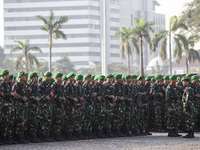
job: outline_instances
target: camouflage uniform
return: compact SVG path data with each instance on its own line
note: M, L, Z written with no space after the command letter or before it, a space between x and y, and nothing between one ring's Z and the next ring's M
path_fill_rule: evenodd
M15 127L15 133L18 138L24 138L24 133L26 130L27 129L25 125L26 125L28 117L28 102L25 102L21 99L26 96L27 98L27 91L26 84L20 83L22 82L17 82L14 86L13 91L17 93L19 95L16 100L16 118L15 122L16 120Z
M12 96L11 95L12 87L11 83L0 83L3 85L1 89L0 88L0 92L3 92L5 96L6 97L0 97L0 128L1 138L5 140L6 138L11 139L13 135L14 119L12 115L12 114L14 107L14 101Z
M162 85L157 84L159 83L155 83L152 87L151 92L152 97L153 95L153 105L155 116L155 129L160 131L161 129L162 131L162 106L164 101L164 97L162 97L158 94L161 93L163 93L163 96L165 92L164 92L162 88L164 86Z
M39 129L40 135L42 138L46 138L50 136L50 128L52 124L52 103L50 99L50 101L46 100L46 97L51 93L49 93L51 89L51 84L46 82L47 81L43 81L39 86L39 95L41 99L40 102L40 111L41 109L40 116L40 120Z
M33 84L31 81L29 85L32 90L31 94L29 96L28 114L28 134L32 139L38 136L39 120L38 120L40 112L39 106L39 102L35 100L38 95L38 86L37 84Z
M178 115L179 111L178 109L179 107L177 90L176 86L171 83L167 88L166 91L166 99L165 97L166 104L166 108L169 109L170 107L171 111L172 112L167 112L167 126L168 130L175 130L179 127L177 126L178 124L178 119L179 119Z
M114 85L115 91L115 95L117 98L116 105L115 103L114 110L114 116L113 127L115 131L116 131L119 135L121 130L125 119L125 102L119 99L122 97L124 97L124 94L125 88L123 84L115 83Z
M186 87L183 94L182 99L183 103L183 107L186 108L185 121L186 126L186 130L189 132L192 131L193 133L194 127L195 112L194 99L194 90L190 87Z
M74 117L75 113L74 108L74 99L73 101L74 95L74 85L72 83L68 82L65 87L64 90L65 88L65 98L68 100L64 102L64 109L65 113L64 118L64 125L63 129L65 134L70 135L72 135L74 123Z
M61 135L62 128L63 122L64 109L63 105L63 101L62 99L64 95L64 86L56 82L52 85L54 97L52 103L52 132L56 139L60 139Z
M85 101L86 99L85 103L84 112L84 116L83 131L85 135L91 135L92 130L93 128L93 124L95 117L94 107L94 103L91 98L92 96L92 85L90 84L87 83L89 82L85 82L83 85L84 95Z
M114 97L114 89L115 91L113 84L109 84L107 81L104 85L105 89L105 93L106 105L106 120L105 124L106 122L105 126L104 124L108 137L111 132L113 123L113 110L115 103L111 97L109 96L113 95Z

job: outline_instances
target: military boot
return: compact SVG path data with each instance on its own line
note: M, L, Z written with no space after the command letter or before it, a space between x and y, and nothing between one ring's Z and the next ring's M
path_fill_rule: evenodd
M190 130L187 135L183 136L183 138L193 138L193 134Z
M175 136L178 137L180 137L183 136L178 133L178 129L174 129L173 131Z
M168 133L168 137L176 137L176 136L171 128Z
M127 127L126 127L124 132L126 136L130 137L131 136L133 135L130 133L130 129Z

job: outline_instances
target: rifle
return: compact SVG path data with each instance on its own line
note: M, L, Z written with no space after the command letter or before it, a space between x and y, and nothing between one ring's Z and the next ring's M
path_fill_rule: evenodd
M55 85L54 83L53 87L51 87L51 88L47 95L42 96L41 99L46 98L44 97L50 96L51 93L54 89L57 84L55 81Z

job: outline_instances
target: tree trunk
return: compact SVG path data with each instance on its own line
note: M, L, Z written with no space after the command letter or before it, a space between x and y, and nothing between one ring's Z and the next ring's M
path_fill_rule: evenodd
M28 72L28 57L26 52L25 55L25 72Z
M130 76L130 54L128 52L128 73Z
M186 59L186 74L188 74L189 70L188 61L187 57Z
M140 40L140 75L144 75L143 64L143 39L141 35Z
M50 34L49 37L49 72L53 71L52 70L52 63L51 65L52 61L52 34Z
M171 32L169 35L169 61L170 69L169 67L170 71L170 75L172 75L172 62L171 49L172 49L171 46Z

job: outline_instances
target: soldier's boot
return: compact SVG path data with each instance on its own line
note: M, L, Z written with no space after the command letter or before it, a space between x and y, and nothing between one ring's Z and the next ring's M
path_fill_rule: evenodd
M195 138L194 133L193 131L192 134L192 138Z
M140 134L143 135L147 135L147 133L145 133L143 129L140 129Z
M0 136L0 145L3 145L3 141Z
M125 132L124 132L126 136L131 137L132 135L130 132L130 130L127 126L125 129Z
M145 131L145 133L148 135L152 135L152 132L151 134L147 128Z
M36 137L36 140L39 142L37 143L42 143L42 140L38 137Z
M97 138L105 138L104 134L103 136L103 131L99 129L98 128L97 134Z
M178 133L178 129L174 129L173 131L175 136L178 137L180 137L183 136Z
M13 139L9 139L12 143L13 144L18 144L18 142Z
M163 132L162 128L163 127L159 126L158 125L157 132L161 132L159 133Z
M21 144L27 144L30 143L23 138L23 137L19 137L18 143Z
M12 143L10 140L10 139L5 138L3 141L4 144L7 145L11 145Z
M88 139L93 139L93 136L91 131L89 131L88 134Z
M140 131L137 129L135 129L134 132L135 136L140 136Z
M107 132L107 135L108 138L113 138L113 134L112 134L111 130L107 130L106 134Z
M172 129L170 129L168 133L168 137L175 137L175 135Z
M33 143L40 143L40 142L36 137L32 137L34 138L30 139L30 142Z
M55 136L54 140L57 141L61 142L65 140L61 137L62 136L58 134L56 135Z
M73 136L72 132L68 132L66 138L68 140L73 140L71 141L79 140L77 138Z
M84 137L84 139L88 139L88 132L83 132L83 134L82 134Z
M119 131L121 130L117 130L116 133L118 137L124 137L124 135Z
M84 135L83 137L82 132L78 131L80 132L76 132L76 137L80 140L84 140Z
M191 131L189 131L187 135L183 136L183 138L193 138L193 135Z

